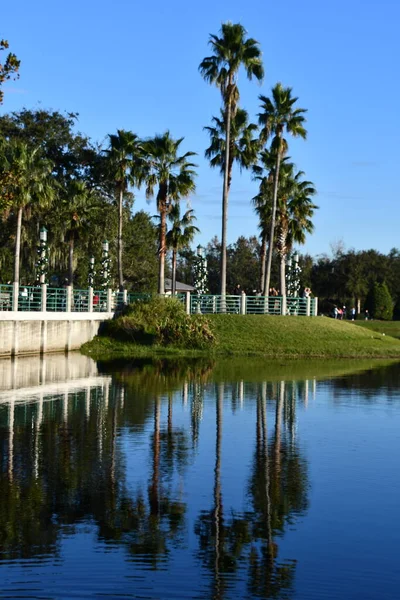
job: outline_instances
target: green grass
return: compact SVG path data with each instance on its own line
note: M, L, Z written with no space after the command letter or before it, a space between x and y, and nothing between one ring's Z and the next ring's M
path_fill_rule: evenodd
M400 339L400 321L370 321L360 320L355 322L356 324L369 330L374 332L391 336L395 338Z
M286 317L262 315L210 315L210 321L217 343L207 351L178 349L171 346L145 346L99 337L82 347L83 352L97 359L108 359L122 357L154 357L239 356L260 356L276 358L400 358L400 342L389 335L382 335L383 332L373 328L376 322L368 322L366 327L361 327L354 323L336 320L324 317L311 318L303 317Z

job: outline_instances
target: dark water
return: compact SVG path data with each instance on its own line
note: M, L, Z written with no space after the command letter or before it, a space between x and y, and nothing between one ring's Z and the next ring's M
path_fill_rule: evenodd
M373 369L354 364L357 374L332 377L350 365L277 364L265 366L255 363L129 364L97 367L87 359L74 357L37 362L1 363L0 369L3 385L0 394L0 598L234 599L249 598L386 600L400 598L400 527L398 514L400 498L400 367L395 365Z

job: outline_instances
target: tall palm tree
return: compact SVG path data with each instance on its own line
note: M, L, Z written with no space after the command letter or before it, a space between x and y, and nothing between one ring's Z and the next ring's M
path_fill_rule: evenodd
M106 150L108 173L114 184L115 195L118 208L118 231L117 252L118 272L119 288L122 292L124 288L124 282L122 262L123 244L122 236L123 226L123 202L124 196L128 191L130 185L140 185L142 178L142 172L143 164L141 146L138 136L130 131L121 130L117 130L117 134L109 134L109 148Z
M232 117L231 123L229 156L228 173L228 195L230 190L231 185L233 164L236 162L241 170L249 167L256 162L259 148L259 140L254 136L258 129L257 125L249 122L249 117L247 111L238 107L235 114ZM226 138L226 118L222 109L220 118L214 117L212 119L213 126L203 128L209 133L210 139L210 145L205 152L205 156L209 159L211 167L219 167L222 174L225 172L225 164L226 154L225 150Z
M283 136L285 132L290 134L295 137L301 137L305 139L307 133L304 127L305 117L304 118L305 109L294 108L298 98L292 96L292 88L288 87L283 87L281 83L277 83L272 90L272 99L262 95L259 96L262 111L259 115L259 123L261 127L260 139L264 144L272 137L271 149L276 153L276 162L274 172L274 178L270 234L268 244L268 251L266 269L266 275L264 289L264 295L267 296L269 291L273 249L275 233L276 214L279 180L279 173L282 160L287 150L287 143Z
M180 205L177 201L171 208L168 217L172 225L171 229L166 233L166 247L172 249L172 295L175 295L176 291L176 277L177 257L178 251L182 248L188 247L193 240L194 236L199 230L196 226L192 224L196 219L192 209L185 212L182 219L180 215Z
M221 294L224 298L226 294L226 274L227 216L229 189L229 170L230 160L229 156L231 145L230 137L231 133L231 122L236 112L239 98L238 79L238 74L241 66L243 66L250 81L254 77L261 81L264 74L259 43L252 38L247 38L247 33L244 27L239 23L226 22L222 24L220 36L210 35L209 43L213 52L211 56L204 58L199 66L199 70L204 79L210 84L214 84L220 89L223 103L223 113L225 120L225 146L224 177L222 203L221 265Z
M145 175L146 189L146 194L148 198L152 197L157 186L157 208L160 217L159 238L159 270L158 293L165 294L165 282L164 278L165 268L167 217L171 210L174 203L178 202L181 198L188 197L195 189L195 174L194 167L198 166L188 160L196 153L188 152L179 156L180 146L184 138L174 140L167 130L164 134L156 136L143 143L143 147L147 162L147 170Z
M14 213L17 218L17 228L15 242L14 275L14 281L19 283L20 269L20 249L23 212L34 207L41 209L49 206L54 196L54 187L51 180L52 163L42 156L39 148L31 148L24 141L12 140L2 144L0 152L0 188L2 192L0 207L5 214Z
M312 221L314 210L318 208L311 200L311 196L315 195L316 191L312 182L302 180L304 173L300 171L296 172L294 164L289 162L286 156L281 164L279 180L278 201L276 215L275 239L274 241L280 261L280 288L282 295L285 295L286 288L285 269L287 255L292 249L294 243L305 244L305 233L312 233L314 227ZM255 177L260 179L260 190L258 195L252 199L259 218L262 240L262 248L266 246L265 240L269 240L272 213L273 177L270 172L267 177ZM261 282L264 287L265 269L262 268ZM265 249L261 256L265 259Z
M274 153L264 148L259 155L259 163L253 165L253 171L254 179L259 181L259 193L252 199L254 207L259 219L259 226L261 239L260 266L260 284L259 289L263 293L265 283L267 248L267 243L270 232L270 205L272 205L272 199L271 190L273 189L274 169L276 162Z
M282 295L286 295L286 259L288 254L292 249L294 243L305 244L305 233L312 233L314 227L312 221L314 210L318 208L312 201L312 196L316 195L316 190L312 182L303 180L304 172L302 171L295 172L295 166L291 163L286 163L283 170L284 174L279 192L278 201L278 206L279 218L277 224L276 246L278 255L280 260L280 289Z

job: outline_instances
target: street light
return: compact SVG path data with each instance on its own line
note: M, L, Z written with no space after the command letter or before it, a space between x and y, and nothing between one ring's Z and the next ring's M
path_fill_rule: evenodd
M102 287L105 289L109 287L109 275L110 267L109 248L109 244L107 240L103 240L102 246L103 254L101 264L102 266L101 271L102 283Z
M94 282L94 278L96 274L94 268L95 260L94 256L91 256L89 260L89 266L88 281L89 287L93 287Z
M39 232L39 243L37 251L38 255L38 259L36 265L38 271L39 279L40 284L44 284L46 280L47 271L48 263L47 238L47 230L43 225Z
M40 230L40 241L46 243L47 241L47 230L43 225Z

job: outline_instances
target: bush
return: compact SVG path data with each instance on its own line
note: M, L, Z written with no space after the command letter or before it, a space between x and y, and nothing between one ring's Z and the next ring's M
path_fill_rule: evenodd
M366 307L369 311L372 317L376 319L387 320L392 320L393 316L393 302L389 291L385 283L375 283L373 287L368 295L366 303Z
M124 341L129 341L141 344L170 346L198 349L214 343L215 339L208 319L201 315L190 316L186 314L185 309L178 299L155 296L147 300L140 300L124 309L122 315L112 321L106 323L103 334Z

